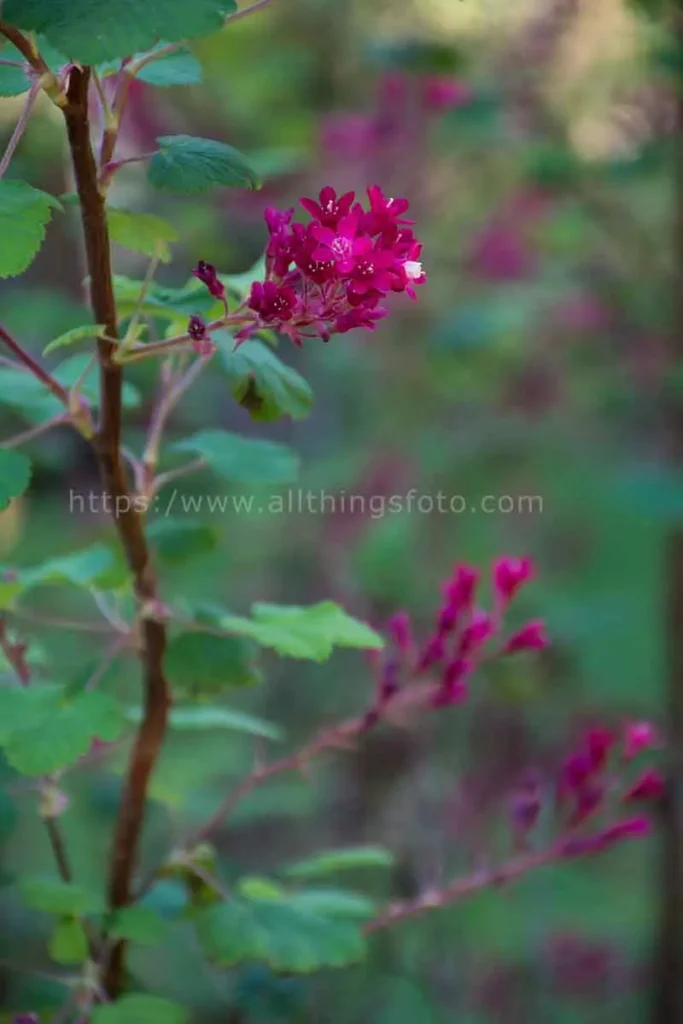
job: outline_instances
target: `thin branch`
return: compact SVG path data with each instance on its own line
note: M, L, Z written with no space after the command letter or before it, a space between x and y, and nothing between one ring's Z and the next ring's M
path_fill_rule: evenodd
M147 358L191 348L193 341L189 334L182 334L162 341L134 346L127 350L120 349L116 357L117 363L121 365L136 362Z
M64 414L60 414L35 426L27 429L0 443L0 449L5 448L15 448L36 438L51 429L55 427L69 422L69 417Z
M35 48L29 38L13 26L9 25L4 22L0 21L0 33L6 37L24 57L31 67L40 75L51 74L50 69Z
M226 797L209 819L193 833L182 845L188 849L207 840L218 830L242 800L263 783L274 776L293 771L301 771L311 761L332 750L352 749L353 741L368 731L367 712L324 730L298 750L259 767L239 783ZM408 712L427 705L438 689L438 684L423 680L407 687L395 696L382 716L386 719L395 719Z
M68 392L45 370L36 361L4 328L0 325L0 338L27 370L40 380L61 403L68 407L69 401Z
M60 876L64 882L72 882L73 875L64 840L55 818L49 817L43 819L47 831L51 846L58 868Z
M262 10L272 1L270 0L257 0L254 3L230 15L226 19L226 24L229 24Z
M108 892L109 906L114 909L129 905L132 897L132 883L144 819L148 785L165 737L171 696L163 665L166 646L166 629L164 623L146 613L146 609L157 602L157 582L144 532L142 519L130 497L127 475L121 451L122 370L113 360L118 335L117 314L113 288L110 246L104 199L98 186L98 170L91 147L88 107L89 71L75 68L70 75L65 115L70 150L80 204L90 285L90 299L95 322L104 325L107 336L98 340L101 388L101 419L94 445L98 457L104 488L124 512L115 517L115 523L133 578L139 613L140 656L143 667L143 717L134 742L117 820L109 869ZM118 942L107 965L104 986L109 997L116 997L121 991L125 968L125 943Z
M164 372L163 367L160 393L152 416L142 460L145 469L148 474L154 470L159 458L159 452L164 429L170 415L182 396L195 382L207 363L205 359L196 359L185 372L176 380L163 380Z
M524 855L499 867L475 872L471 875L456 880L444 888L429 890L412 900L396 901L388 906L364 926L364 934L371 934L405 920L411 919L431 910L442 908L487 888L503 885L515 880L538 868L556 862L561 854L558 846L553 846L548 849Z
M115 358L122 364L136 361L152 356L188 348L193 341L189 334L185 333L160 341L135 345L125 351L120 350ZM206 325L207 332L211 333L221 329L242 326L253 318L250 313L236 311Z
M28 124L33 106L41 88L38 82L34 82L30 87L24 107L9 141L6 149L0 162L0 179L4 176L10 164L12 158Z
M152 482L151 496L157 494L163 487L176 480L208 467L205 459L200 457L184 465L177 468L158 475Z

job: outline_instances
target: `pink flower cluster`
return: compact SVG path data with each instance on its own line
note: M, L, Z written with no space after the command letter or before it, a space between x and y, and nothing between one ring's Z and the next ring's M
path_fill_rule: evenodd
M225 304L225 318L215 326L233 327L238 345L266 327L288 336L299 347L305 338L319 337L324 341L357 328L373 330L389 311L380 304L390 293L403 293L416 300L416 287L427 281L420 259L422 247L411 229L412 221L404 218L410 204L403 198L387 198L377 185L367 189L368 209L356 200L354 191L339 196L329 185L321 190L317 201L304 197L299 202L312 218L308 225L294 220L294 207L283 211L269 206L264 213L269 235L266 251L266 280L254 282L248 297L233 313L228 311L225 288L213 265L201 260L193 272L212 296ZM190 317L187 333L199 355L212 355L208 326L199 315Z
M376 722L400 689L400 678L417 678L428 672L438 677L438 684L431 698L432 706L436 708L449 707L463 702L468 694L468 680L482 659L505 656L524 651L541 650L549 644L542 620L532 620L506 638L500 638L506 610L518 592L534 575L531 559L520 559L506 556L497 560L493 567L494 608L491 613L477 607L475 601L480 575L474 567L458 564L444 585L442 601L436 617L435 627L424 643L415 643L410 618L406 612L399 612L390 619L389 628L394 650L379 668L375 704L369 713L370 723ZM498 645L490 650L490 644L499 637Z
M378 185L367 189L369 204L366 210L351 191L339 196L332 187L323 188L317 200L304 198L299 201L312 218L308 225L293 221L294 209L280 210L269 208L264 212L269 235L266 251L266 281L254 283L247 304L255 316L236 334L239 342L261 327L273 327L300 346L304 337L319 337L326 341L335 333L345 333L355 328L375 329L376 323L389 312L379 303L391 292L403 292L416 299L415 287L427 280L420 261L421 247L405 217L409 204L405 198L386 198Z
M568 857L605 850L619 840L648 834L651 827L650 817L644 814L619 817L623 810L635 805L658 802L664 797L665 783L660 773L652 767L644 768L628 781L625 777L632 763L643 754L660 745L655 729L649 722L627 724L619 734L601 726L590 728L561 766L555 788L554 806L560 832L566 837L560 845L559 856ZM542 808L542 787L538 778L532 775L523 781L512 803L512 818L514 831L521 846L537 822ZM612 818L612 822L589 834L584 831L586 824L600 818Z

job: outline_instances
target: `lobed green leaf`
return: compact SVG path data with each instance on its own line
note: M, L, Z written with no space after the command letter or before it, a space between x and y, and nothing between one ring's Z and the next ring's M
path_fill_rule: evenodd
M226 614L220 621L220 626L228 632L251 637L261 645L272 648L284 656L321 662L327 660L335 647L346 647L362 649L383 649L384 643L383 638L366 624L351 617L338 605L329 600L308 607L255 604L252 608L252 620Z
M123 247L150 257L158 256L161 262L168 263L171 258L169 243L178 242L180 237L175 227L162 218L152 214L132 212L109 207L107 213L110 235L112 240Z
M160 148L153 156L148 166L148 180L153 187L178 194L195 195L204 193L216 186L255 189L261 188L260 181L244 155L229 145L218 140L199 138L186 135L161 136L158 140Z
M195 915L195 925L200 943L210 961L224 967L259 960L278 972L307 973L329 967L343 967L362 959L365 951L365 943L360 929L349 921L325 916L297 905L296 900L285 897L269 898L265 894L263 898L243 898L212 905Z
M43 242L47 225L54 209L61 209L61 205L55 197L34 188L24 181L2 179L0 183L0 237L2 241L0 248L0 279L19 275L28 268Z
M4 0L3 20L23 30L45 33L46 39L71 59L86 64L95 64L126 57L155 46L160 39L178 42L207 35L220 29L226 17L237 9L235 0L149 0L108 0L105 5L99 0Z
M8 508L12 500L22 495L28 488L31 477L31 462L23 453L10 449L0 449L0 511Z
M294 482L298 475L300 462L298 456L288 447L280 443L248 438L220 430L204 430L193 436L175 444L173 450L183 452L190 452L202 457L213 471L230 482L248 484L268 483L273 484Z
M227 375L231 392L239 404L248 411L252 419L266 423L286 417L298 420L306 417L310 412L313 400L311 388L301 375L281 361L270 348L258 341L250 340L235 348L234 339L226 332L218 331L212 336L220 347L222 364Z

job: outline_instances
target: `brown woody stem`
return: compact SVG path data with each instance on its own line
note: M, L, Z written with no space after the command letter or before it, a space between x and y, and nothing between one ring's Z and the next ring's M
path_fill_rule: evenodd
M125 907L131 900L132 881L143 823L148 784L163 743L166 730L171 696L163 665L166 642L165 625L149 615L149 605L157 600L157 585L141 517L128 497L129 486L121 449L121 415L122 369L112 360L118 334L105 203L98 187L98 171L91 145L88 106L89 69L72 69L69 81L65 119L81 212L90 285L90 301L96 322L104 326L106 336L98 339L101 392L101 416L98 432L93 442L98 457L104 489L113 498L113 507L127 510L114 518L119 537L132 573L139 606L141 649L144 685L144 714L133 748L114 837L108 887L108 897L111 908ZM113 999L121 992L125 963L125 944L119 943L114 950L103 981L108 995Z

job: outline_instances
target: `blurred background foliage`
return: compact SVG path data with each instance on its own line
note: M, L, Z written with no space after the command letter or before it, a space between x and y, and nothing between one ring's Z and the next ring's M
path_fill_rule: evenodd
M272 6L192 48L203 65L205 84L176 90L137 84L125 128L122 157L151 149L156 136L183 131L227 140L252 157L266 181L262 192L221 191L195 200L152 194L135 164L118 175L111 203L165 216L183 239L157 279L182 286L200 257L235 275L248 270L263 252L265 205L286 206L330 183L341 191L374 184L410 199L429 279L418 304L399 303L379 331L279 351L313 386L316 401L309 420L259 425L234 401L215 359L177 411L170 434L177 439L208 425L288 442L303 456L301 488L333 495L462 495L468 508L460 514L229 513L204 516L197 558L173 557L164 570L164 596L223 602L240 613L254 600L304 604L329 597L379 627L400 606L428 627L441 582L456 559L486 565L499 553L531 554L539 568L524 611L546 617L554 645L542 657L481 671L472 705L414 725L380 731L355 755L324 763L309 780L283 778L248 798L220 843L227 876L261 873L318 847L378 841L396 852L396 869L383 882L359 876L357 888L402 897L455 872L481 849L496 852L496 827L514 776L529 765L552 765L584 721L658 715L662 694L662 564L665 534L683 509L683 480L665 464L664 397L683 385L666 349L672 257L666 238L673 207L670 166L676 65L662 28L619 0L273 0ZM473 1024L642 1020L652 923L653 849L636 843L595 862L561 867L378 937L364 966L296 982L258 969L216 977L180 939L141 958L135 968L149 985L200 1005L201 1020ZM100 489L88 452L71 432L50 433L28 448L36 466L31 493L0 516L0 558L25 566L108 535L106 515L70 512L70 496ZM38 354L52 337L87 321L75 211L68 210L51 224L41 255L23 279L0 283L0 321ZM156 856L178 826L208 814L226 786L253 762L253 743L235 733L173 738L155 779L147 856ZM357 655L338 655L324 667L267 659L266 682L232 703L282 724L288 746L365 703L372 681ZM73 779L65 828L79 875L99 879L120 781L115 760ZM57 111L40 103L16 157L16 174L57 195L72 190ZM48 866L49 856L30 792L0 807L1 870ZM99 636L37 627L28 618L21 624L51 678L76 679L98 662ZM43 956L41 922L1 893L0 961L21 945L27 959ZM128 417L126 443L138 449L153 399L154 367L143 363L127 373L142 397ZM51 1004L51 983L28 975L0 980L8 1009ZM478 504L485 495L541 498L542 506L484 514ZM32 611L79 617L82 607L56 587ZM141 278L146 259L116 246L116 272ZM110 669L111 682L137 692L136 667L124 659ZM20 101L0 105L0 133L9 138ZM2 405L3 438L25 427L21 414ZM184 486L189 494L208 493L213 481L193 476ZM226 992L243 1016L225 1016Z

